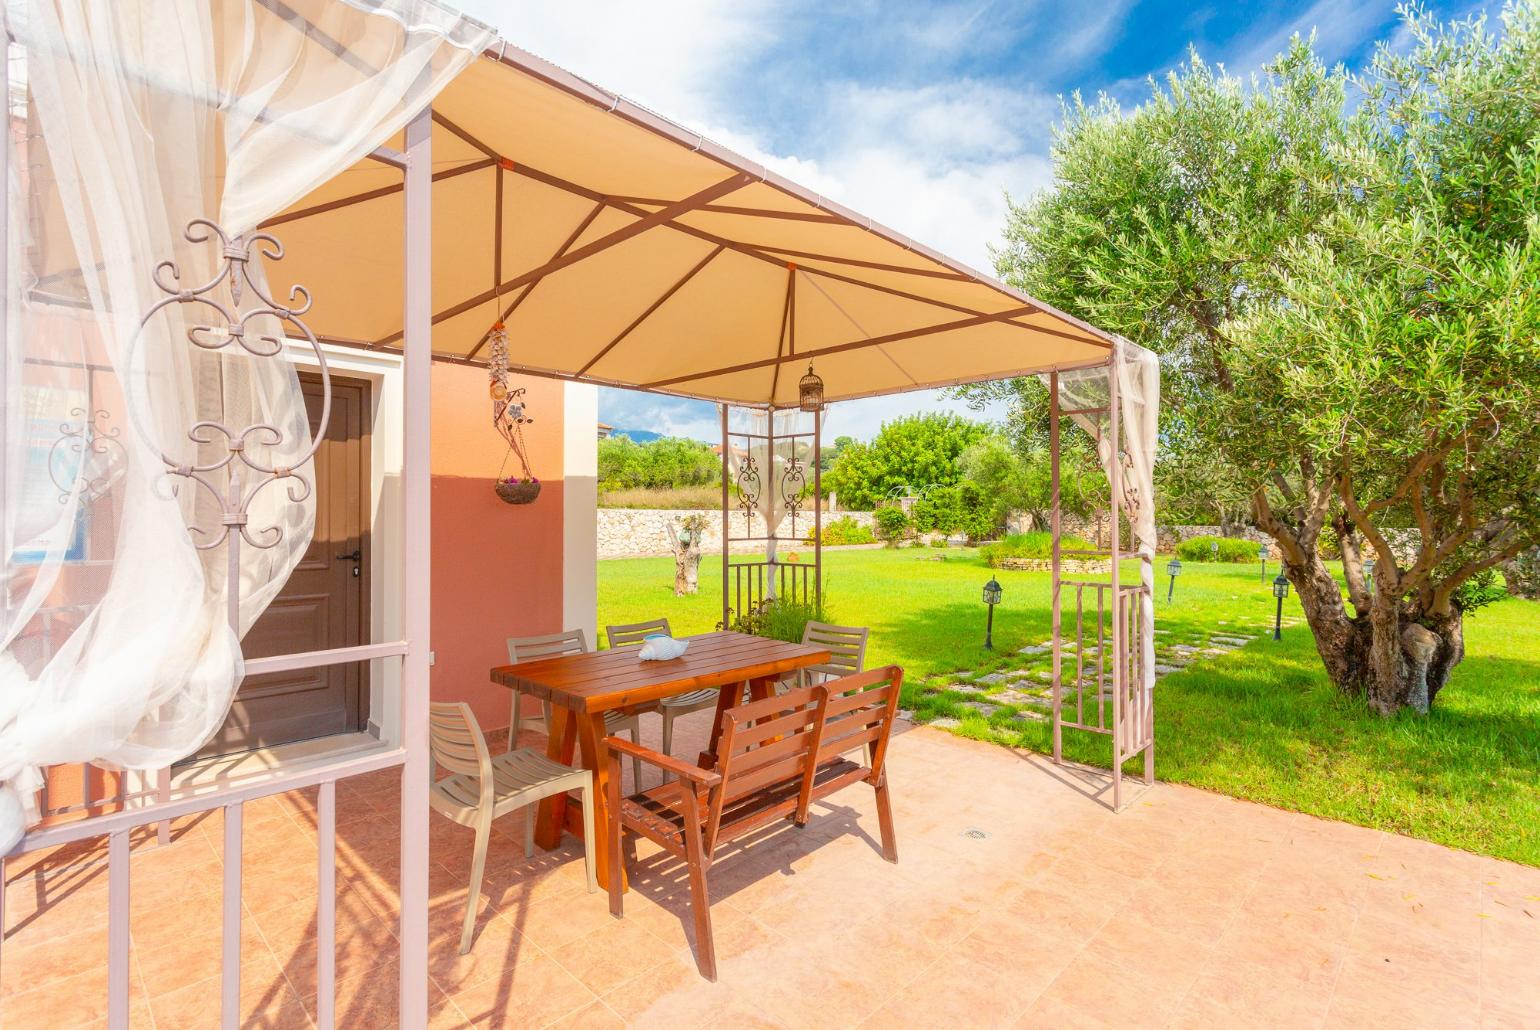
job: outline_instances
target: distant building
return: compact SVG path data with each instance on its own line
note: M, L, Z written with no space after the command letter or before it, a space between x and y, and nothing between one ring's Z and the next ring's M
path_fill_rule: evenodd
M614 426L601 422L597 422L597 435L598 439L604 439L609 437L614 430Z

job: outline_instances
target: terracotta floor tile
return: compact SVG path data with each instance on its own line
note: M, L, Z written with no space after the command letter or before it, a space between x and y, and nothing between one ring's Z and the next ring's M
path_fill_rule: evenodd
M309 1027L311 1022L299 998L288 984L276 962L269 956L243 962L241 973L241 1024L284 1029ZM221 1002L221 978L215 975L166 994L151 997L149 1004L157 1028L202 1028L217 1020Z
M1200 975L1179 1004L1171 1026L1180 1030L1211 1030L1219 1027L1241 1029L1271 1030L1281 1027L1314 1027L1320 1025L1329 1007L1333 985L1329 983L1306 983L1290 976L1276 976L1267 970L1249 966L1225 964L1211 969Z
M729 848L709 871L720 982L699 977L684 866L641 843L622 922L609 917L606 895L586 893L580 841L524 858L521 814L496 822L471 953L458 955L472 835L435 816L429 822L430 1025L738 1027L1051 1025L1056 1026L1539 1026L1540 871L1167 784L1142 794L1119 816L1094 799L1106 776L920 728L897 736L890 756L900 863L881 860L871 791L858 786L818 806L807 828L774 824ZM5 957L0 982L5 1027L101 1025L105 1001L106 849L76 845L7 862ZM180 822L170 848L146 831L133 845L131 1025L208 1025L218 1014L223 823L218 815ZM315 1002L315 790L254 802L245 811L242 999L248 1020L264 1026L308 1026ZM399 771L344 780L338 787L338 1026L394 1026L398 993ZM677 754L700 748L708 718L682 722ZM656 745L656 719L645 721L643 737Z
M626 919L598 929L583 937L546 952L597 995L601 995L640 975L645 975L647 968L663 963L676 949L649 932L635 919Z
M531 953L511 971L490 977L452 995L455 1006L475 1026L532 1027L542 1026L589 1006L596 1000L596 996L554 960L542 954Z
M1027 1008L1015 1026L1033 1028L1162 1026L1175 1014L1186 991L1185 986L1140 984L1138 990L1130 989L1127 982L1128 970L1085 960L1082 952Z

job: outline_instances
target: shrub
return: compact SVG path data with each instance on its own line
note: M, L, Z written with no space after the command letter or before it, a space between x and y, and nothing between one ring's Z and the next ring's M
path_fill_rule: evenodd
M619 490L638 487L661 488L697 487L720 483L721 461L708 444L695 440L676 438L662 438L639 444L627 437L619 436L598 440L598 476L602 489Z
M1249 539L1206 536L1194 537L1180 542L1176 549L1176 556L1184 561L1243 563L1258 561L1259 543ZM1212 546L1218 543L1218 552L1216 557Z
M1005 509L999 499L989 495L974 482L964 481L954 485L934 487L913 506L913 527L920 532L934 531L944 533L962 532L972 541L991 537L1004 521Z
M822 527L822 544L828 546L875 543L876 539L871 527L848 516L843 516L825 523ZM811 533L805 541L810 545L814 542Z
M736 631L789 642L801 642L806 625L810 621L824 621L826 595L821 602L801 601L784 598L768 599L744 615L736 618L732 628Z
M912 527L911 519L901 508L894 506L886 506L876 510L875 519L877 526L876 535L890 546L896 546L900 540Z
M1004 560L1012 558L1052 559L1052 532L1037 531L1010 535L1003 540L983 546L980 553L991 567L999 567ZM1090 542L1072 535L1063 535L1061 539L1061 550L1095 550Z
M1498 577L1495 569L1487 569L1461 584L1453 595L1452 601L1463 613L1469 613L1506 598L1509 592L1503 581Z

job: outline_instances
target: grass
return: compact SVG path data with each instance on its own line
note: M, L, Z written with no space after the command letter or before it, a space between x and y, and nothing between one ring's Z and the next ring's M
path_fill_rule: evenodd
M1466 657L1430 715L1384 719L1334 690L1326 679L1294 598L1285 603L1282 641L1270 639L1275 602L1256 565L1185 563L1172 602L1166 602L1166 576L1159 576L1156 605L1159 654L1169 662L1174 649L1199 649L1198 660L1160 680L1157 690L1157 775L1164 780L1186 783L1263 803L1400 833L1540 867L1540 605L1510 598L1466 620ZM897 663L906 669L904 705L920 720L957 719L953 732L1012 746L1048 751L1050 728L1040 717L1048 655L1017 653L1051 637L1048 575L988 568L974 550L903 549L829 552L824 557L828 619L872 628L867 665ZM703 560L699 596L675 598L670 558L625 559L599 562L600 625L667 616L679 634L712 630L720 619L720 559ZM1002 582L1005 597L995 613L994 651L982 648L985 615L980 588L992 574ZM1110 762L1106 739L1066 733L1067 757L1105 766ZM1257 637L1225 655L1202 656L1214 636ZM997 706L988 716L966 706L970 700ZM1015 703L999 696L1010 698L1036 694L1035 703Z
M721 489L719 485L702 485L693 487L659 488L638 487L600 490L598 506L609 508L653 509L683 510L688 509L718 510L721 505Z

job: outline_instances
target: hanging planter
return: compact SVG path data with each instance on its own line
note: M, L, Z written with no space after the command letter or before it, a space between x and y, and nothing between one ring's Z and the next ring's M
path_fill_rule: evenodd
M530 504L539 496L541 485L530 469L523 427L532 421L522 400L526 391L522 388L510 390L508 383L508 357L506 332L502 322L494 323L489 339L489 392L492 404L492 426L509 446L494 484L495 492L500 499L509 504ZM509 457L515 458L521 474L504 476Z
M539 495L541 488L541 483L535 479L521 481L511 477L495 482L495 489L499 498L510 504L528 504L534 501Z

